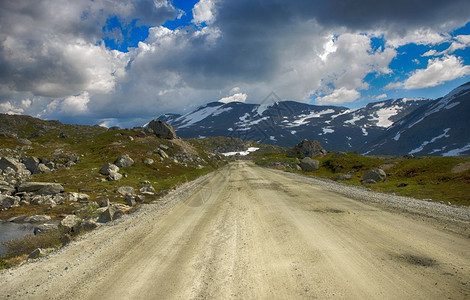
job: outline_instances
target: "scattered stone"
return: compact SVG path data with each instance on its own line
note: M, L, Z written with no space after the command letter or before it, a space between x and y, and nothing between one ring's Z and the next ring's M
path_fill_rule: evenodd
M155 119L149 123L147 127L149 131L152 130L154 134L158 137L165 139L174 139L177 137L174 128L170 125L159 120Z
M338 178L337 176L335 180L350 180L352 177L352 175L348 174L341 174L343 175L339 175Z
M38 248L36 249L32 252L29 254L28 259L35 259L46 255L46 251L44 249Z
M26 169L26 166L15 159L10 157L2 157L0 160L0 170L4 171L5 172L7 168L11 168L15 173Z
M169 155L164 151L160 149L157 149L156 152L160 155L162 159L169 159Z
M470 162L463 162L454 166L451 170L452 173L457 174L455 173L460 173L466 171L470 169Z
M363 184L376 184L377 182L375 180L371 179L365 179L360 182Z
M339 151L341 152L336 152L330 157L333 158L338 158L347 156L347 154L348 153L344 152Z
M319 169L319 162L318 160L314 160L308 157L304 157L300 163L300 166L303 171L314 171Z
M60 132L58 137L61 138L69 138L69 135L68 134L64 132Z
M108 206L108 207L100 216L98 220L98 222L103 223L109 222L114 220L114 216L116 212L116 209L112 206Z
M304 140L292 148L290 155L291 156L292 156L300 158L320 156L321 157L327 154L327 152L322 146L320 142L315 140L311 141L307 140Z
M73 192L69 192L66 196L66 201L72 202L76 202L76 201L80 202L84 202L88 201L90 197L88 194Z
M64 191L64 187L61 185L57 183L37 182L27 182L20 184L18 187L18 192L31 192L43 195L48 195L61 193Z
M398 187L405 187L409 185L406 183L401 183L396 186Z
M128 193L125 198L127 205L133 207L131 206L135 206L136 203L134 195L129 195Z
M114 163L117 167L129 167L133 165L134 163L134 161L128 156L130 155L125 154L118 156L118 157Z
M99 225L98 223L92 220L85 220L81 225L81 229L84 231L90 231L95 229L100 226Z
M58 225L49 223L44 224L38 225L33 228L33 231L34 235L35 235L48 232L53 231L58 229Z
M19 137L18 142L26 145L30 145L33 143L29 140L24 138L20 138Z
M38 167L40 163L41 163L39 159L35 157L28 157L24 163L27 169L33 174L35 174L35 171Z
M110 163L106 163L100 170L100 174L105 175L110 175L111 173L115 173L119 172L119 167L114 164Z
M26 217L23 221L26 223L46 223L50 221L51 219L51 217L46 215L33 215L35 216Z
M122 186L118 188L118 193L124 196L130 195L134 195L135 193L134 188L129 186Z
M108 207L109 205L109 199L105 199L103 200L102 200L99 206L102 207Z
M169 149L169 147L163 144L160 144L159 147L160 149L165 151Z
M152 165L154 162L154 160L150 158L146 158L144 161L144 164L148 165Z
M108 181L120 181L118 180L122 179L123 175L119 173L110 173L107 178Z
M140 195L136 195L135 198L135 202L139 203L143 203L145 199L144 197Z
M385 180L386 176L386 173L381 169L373 169L367 171L364 176L363 181L369 180L370 179L376 182L376 183Z
M58 228L64 233L73 234L77 234L80 230L80 226L82 221L83 220L78 217L74 215L68 215L60 222Z
M24 222L25 220L28 216L26 215L22 215L18 216L12 217L7 220L7 222L20 223Z
M149 195L151 196L156 194L156 190L150 185L148 185L143 187L139 190L141 194L145 195Z
M0 194L0 209L9 209L16 206L19 206L20 198L7 195Z

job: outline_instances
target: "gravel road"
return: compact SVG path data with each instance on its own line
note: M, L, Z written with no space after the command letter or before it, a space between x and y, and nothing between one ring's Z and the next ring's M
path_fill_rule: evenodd
M413 200L410 205L406 198L379 194L360 189L258 167L248 162L235 162L215 172L183 186L154 204L144 206L135 213L102 227L49 256L0 273L0 299L281 299L316 298L379 299L468 299L470 295L470 246L468 209L441 205Z

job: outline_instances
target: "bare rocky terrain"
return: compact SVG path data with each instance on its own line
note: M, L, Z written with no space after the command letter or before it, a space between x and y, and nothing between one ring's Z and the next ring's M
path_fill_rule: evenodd
M53 254L4 271L0 275L0 296L10 299L132 299L279 298L302 298L461 299L470 297L470 264L469 209L464 207L454 207L443 214L437 213L446 206L419 200L422 207L420 215L399 197L374 193L362 189L258 167L251 163L236 161L208 175L186 184L155 203L143 206L136 212L109 223L82 237Z

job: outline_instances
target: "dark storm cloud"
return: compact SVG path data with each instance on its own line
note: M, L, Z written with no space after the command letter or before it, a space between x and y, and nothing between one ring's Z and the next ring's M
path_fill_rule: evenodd
M426 27L437 29L450 25L451 26L462 25L469 21L470 1L466 0L445 1L439 0L363 0L359 1L355 0L289 1L276 0L272 1L223 1L218 4L218 25L233 30L240 28L248 33L252 32L248 27L277 27L287 23L305 20L315 20L324 26L344 26L353 30L370 30L379 26L392 27L399 31L404 31L418 27Z

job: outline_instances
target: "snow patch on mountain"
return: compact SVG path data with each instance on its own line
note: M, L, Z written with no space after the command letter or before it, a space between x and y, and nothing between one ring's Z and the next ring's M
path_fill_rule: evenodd
M450 129L451 128L446 128L445 130L444 128L444 133L433 138L429 141L424 141L419 147L414 149L409 152L409 154L412 154L417 153L422 151L426 145L433 143L437 140L445 137L446 138L450 136L447 134Z
M332 109L327 109L317 112L313 111L308 114L302 114L297 116L297 119L289 123L289 120L286 125L285 128L289 128L296 127L310 123L309 119L322 117L323 115L330 114L336 112ZM285 119L283 122L286 121Z
M356 125L356 122L364 118L366 116L359 116L355 114L353 114L351 119L345 121L344 123L348 123L352 125Z
M183 128L188 127L212 115L217 112L218 109L219 111L220 106L208 106L189 113L184 115L176 119L175 122L180 122L180 120L183 124L177 127L179 128Z
M458 156L465 153L465 152L470 151L470 143L465 146L461 148L451 150L441 155L444 156Z
M372 121L376 121L376 126L383 127L387 128L391 126L394 122L390 120L390 118L398 114L398 110L402 107L398 106L393 106L391 107L379 109L376 113L376 117L372 119Z

